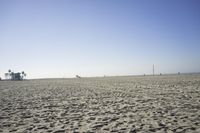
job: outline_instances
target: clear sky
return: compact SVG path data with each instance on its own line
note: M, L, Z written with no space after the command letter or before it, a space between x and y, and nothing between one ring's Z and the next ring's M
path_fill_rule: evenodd
M45 78L74 77L75 75L86 76L121 75L152 74L152 65L155 64L155 73L195 72L200 72L200 0L0 0L0 77L4 77L4 73L10 69L16 72L24 70L28 74L28 78Z

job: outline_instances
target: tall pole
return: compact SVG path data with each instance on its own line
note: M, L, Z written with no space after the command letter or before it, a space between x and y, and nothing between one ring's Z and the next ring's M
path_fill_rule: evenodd
M153 77L154 75L154 71L155 73L154 67L154 63L153 66Z

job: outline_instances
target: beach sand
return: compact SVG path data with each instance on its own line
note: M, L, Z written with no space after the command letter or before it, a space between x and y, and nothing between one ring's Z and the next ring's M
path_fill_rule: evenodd
M148 133L152 132L163 133L183 132L192 133L200 133L200 75L164 75L160 76L138 76L116 77L89 78L71 79L46 79L22 81L0 81L0 132L29 133L29 132L42 133L48 132L59 133L76 133L80 132L95 133L108 133L112 132L123 133Z

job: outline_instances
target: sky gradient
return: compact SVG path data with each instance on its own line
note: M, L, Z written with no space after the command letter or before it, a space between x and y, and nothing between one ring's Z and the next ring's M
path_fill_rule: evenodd
M73 77L77 74L81 76L125 75L152 74L152 65L155 64L155 73L200 72L200 0L0 0L0 77L4 77L4 73L10 69L16 71L23 71L27 72L28 78L54 78Z

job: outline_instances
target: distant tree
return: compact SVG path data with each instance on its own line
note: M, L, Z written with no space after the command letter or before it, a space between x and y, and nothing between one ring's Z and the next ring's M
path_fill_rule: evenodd
M26 78L27 74L25 72L24 74L24 78Z
M25 72L23 71L20 73L22 74L21 79L25 78L24 77Z
M15 76L14 72L11 72L10 76L11 74L11 80L14 80L15 79L14 75Z
M9 79L11 79L11 70L9 69L8 71L9 75Z

